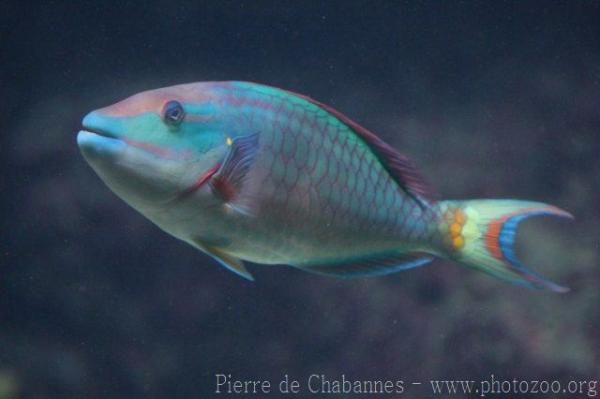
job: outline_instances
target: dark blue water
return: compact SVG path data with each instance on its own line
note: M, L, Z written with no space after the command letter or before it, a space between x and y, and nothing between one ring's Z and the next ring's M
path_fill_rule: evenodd
M479 381L558 380L566 390L578 382L600 379L600 224L600 8L596 2L525 2L482 5L451 2L325 2L208 2L162 2L83 5L69 2L9 3L0 5L0 205L0 398L130 398L281 397L278 384L286 375L300 382L300 398L332 397L309 392L309 377L314 374L333 380L402 381L402 397L431 398L430 380L461 379ZM341 281L283 268L249 266L257 282L247 283L187 245L166 235L112 194L81 158L74 140L83 114L140 91L184 82L234 79L260 82L304 93L335 107L378 134L413 159L443 198L523 198L553 203L575 214L575 223L540 220L527 222L518 244L524 263L573 290L560 295L514 287L441 260L421 269L381 278ZM216 395L217 373L237 379L271 381L270 395ZM570 398L591 396L591 384Z

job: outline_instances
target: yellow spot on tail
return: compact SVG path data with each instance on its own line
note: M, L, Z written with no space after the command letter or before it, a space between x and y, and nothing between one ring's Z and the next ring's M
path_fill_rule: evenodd
M232 141L231 137L227 137L226 139L226 143L229 147L230 146L233 144L233 139Z
M449 208L443 217L447 220L447 233L449 236L446 242L450 245L453 250L461 250L465 245L465 233L470 234L470 229L465 229L469 218L465 212L459 208Z
M457 250L462 249L464 245L464 239L462 236L458 236L453 238L452 243L453 247Z
M454 237L459 236L461 232L462 228L462 226L458 223L455 222L450 225L450 230L449 228L450 234Z

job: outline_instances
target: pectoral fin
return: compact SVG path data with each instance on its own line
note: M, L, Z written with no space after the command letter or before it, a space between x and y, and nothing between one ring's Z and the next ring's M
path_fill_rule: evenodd
M229 270L250 281L254 281L254 279L250 272L247 270L242 260L230 255L223 250L219 248L205 245L199 242L195 242L196 246L203 251L212 257L217 261L223 266Z
M259 136L257 132L246 136L241 136L231 140L230 148L229 152L220 169L211 179L210 185L214 193L225 202L225 206L234 211L250 216L254 214L251 198L243 193L242 191L247 180L248 173L255 159L258 148L258 142Z

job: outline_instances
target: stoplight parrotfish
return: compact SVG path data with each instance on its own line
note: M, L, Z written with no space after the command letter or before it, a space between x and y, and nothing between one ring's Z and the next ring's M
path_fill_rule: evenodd
M228 269L248 279L254 279L242 261L268 265L285 264L310 272L343 278L384 275L424 265L437 257L447 259L513 283L560 292L568 290L525 268L515 256L514 244L518 224L530 216L547 215L570 218L570 214L554 206L538 202L515 200L483 200L439 201L410 160L368 130L332 108L308 97L265 85L234 81L191 83L143 92L85 116L77 141L83 156L107 186L126 202L165 231L206 253Z

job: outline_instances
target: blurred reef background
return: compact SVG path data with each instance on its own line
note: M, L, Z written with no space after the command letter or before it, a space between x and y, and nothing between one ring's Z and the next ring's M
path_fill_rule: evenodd
M591 1L459 2L342 1L338 2L172 2L9 2L0 4L0 398L205 398L214 392L214 373L232 373L235 377L278 380L285 372L302 381L313 373L358 379L427 380L498 378L582 380L600 379L600 3ZM443 198L522 198L552 203L575 214L575 222L538 219L526 222L518 244L525 264L573 290L565 295L526 290L440 260L420 269L381 278L341 281L283 268L249 266L257 281L253 284L235 276L189 246L166 235L112 194L80 156L74 138L84 114L140 91L185 82L212 80L251 80L304 93L333 106L375 132L413 159ZM426 388L411 390L407 397L430 397Z

